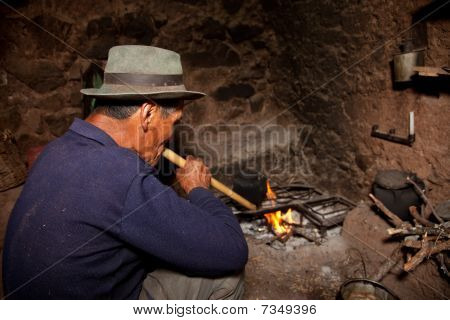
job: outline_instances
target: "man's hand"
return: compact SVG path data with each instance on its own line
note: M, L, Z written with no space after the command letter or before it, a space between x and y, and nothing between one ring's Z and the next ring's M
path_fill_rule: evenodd
M187 194L193 189L197 187L209 188L211 181L211 174L208 167L204 165L203 161L195 158L191 156L187 156L186 161L184 168L178 168L176 171L176 175L177 179L181 186Z

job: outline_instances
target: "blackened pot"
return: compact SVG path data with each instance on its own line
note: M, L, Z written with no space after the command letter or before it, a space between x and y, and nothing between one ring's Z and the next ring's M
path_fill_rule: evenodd
M409 212L409 206L416 206L419 211L422 203L421 198L415 190L413 185L408 183L406 179L408 177L418 184L421 189L424 190L424 183L415 174L396 170L387 170L383 171L380 171L376 176L372 187L374 196L380 200L386 207L403 220L408 221L413 219Z
M268 179L263 175L257 172L250 171L246 171L242 171L235 175L233 182L233 191L234 191L254 204L259 207L261 203L266 197L267 187L266 183Z

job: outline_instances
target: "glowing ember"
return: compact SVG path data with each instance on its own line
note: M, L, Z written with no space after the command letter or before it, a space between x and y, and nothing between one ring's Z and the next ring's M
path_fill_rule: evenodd
M292 215L292 210L288 208L288 211L284 214L279 210L272 213L268 213L264 215L267 221L271 226L274 233L279 237L289 233L292 228L289 224L293 224L294 222ZM267 191L266 195L267 199L271 200L273 205L275 205L275 200L277 197L275 192L271 189L268 179L267 181Z

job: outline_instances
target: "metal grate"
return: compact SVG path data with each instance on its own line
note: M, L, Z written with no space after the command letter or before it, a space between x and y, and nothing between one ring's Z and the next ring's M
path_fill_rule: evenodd
M256 219L262 217L264 214L281 210L283 212L290 208L298 212L302 217L304 216L312 223L321 229L333 227L343 222L347 213L356 206L351 201L339 196L327 196L321 191L311 186L297 183L289 185L285 187L276 186L272 186L272 190L277 194L277 199L273 201L271 200L264 200L259 208L254 211L248 210L240 206L224 195L217 195L221 200L232 209L233 213L240 219Z
M348 200L338 196L332 196L328 197L310 200L302 204L306 209L304 212L307 217L314 223L319 226L324 227L330 227L342 223L346 215L351 209L355 207L353 203Z

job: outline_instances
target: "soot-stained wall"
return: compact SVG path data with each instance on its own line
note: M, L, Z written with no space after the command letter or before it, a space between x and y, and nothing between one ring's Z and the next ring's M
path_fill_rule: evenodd
M238 142L242 143L242 135L228 140L226 144L210 142L194 135L197 140L185 142L184 149L201 155L215 147L218 156L209 160L212 167L222 168L253 159L267 162L263 169L268 175L276 153L277 166L288 163L299 170L279 170L272 176L279 181L304 180L331 192L338 192L355 200L365 197L373 177L379 169L394 168L414 171L433 188L432 197L437 200L449 198L449 95L441 90L424 92L417 88L393 89L390 62L398 50L404 31L411 26L415 14L429 2L420 0L404 1L315 1L311 0L291 1L272 0L190 1L17 1L13 2L19 13L1 5L0 128L10 128L15 135L24 158L30 147L45 144L64 133L74 117L83 117L86 111L79 91L84 85L82 76L91 66L89 59L100 65L104 65L109 47L122 44L156 45L181 53L187 87L208 93L208 97L191 105L187 110L183 122L195 126L208 125L219 129L227 125L264 127L272 124L297 128L297 132L281 143L270 143L262 136L258 136L238 152L229 152ZM450 36L448 15L442 14L426 21L426 64L432 66L449 65ZM409 110L416 113L416 141L412 148L369 137L372 125L379 124L382 130L397 128L397 134L406 135ZM46 31L58 36L58 41ZM220 134L213 130L212 137Z

